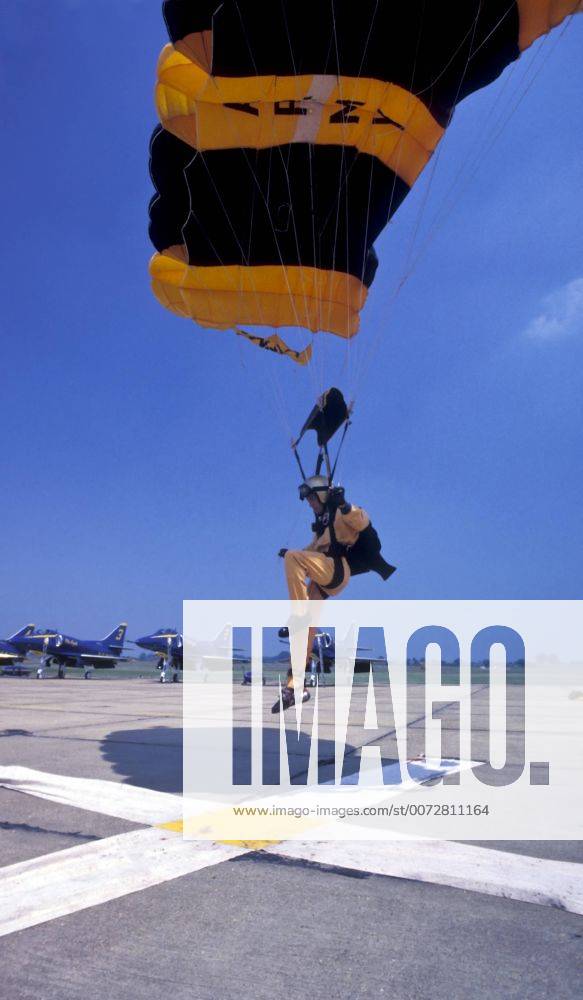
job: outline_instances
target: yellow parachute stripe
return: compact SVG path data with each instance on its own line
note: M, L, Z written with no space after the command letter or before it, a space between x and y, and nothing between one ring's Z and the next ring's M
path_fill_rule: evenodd
M306 142L325 145L348 145L376 157L410 185L417 179L444 133L423 102L401 87L375 80L327 75L271 76L236 78L213 77L169 44L160 55L156 93L157 112L164 127L191 146L201 151L241 147L261 149L291 143Z
M517 0L519 15L519 47L522 52L537 39L558 25L567 17L583 10L583 0Z
M181 248L176 247L163 254L155 254L150 261L151 288L162 305L181 316L195 320L200 325L223 329L258 324L271 327L296 326L305 327L313 332L326 331L348 339L358 332L359 313L365 303L367 290L363 283L350 274L302 266L192 266L179 259Z

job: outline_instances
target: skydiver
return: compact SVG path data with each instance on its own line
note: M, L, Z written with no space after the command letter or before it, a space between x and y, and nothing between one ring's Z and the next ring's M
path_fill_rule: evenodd
M365 510L347 502L344 487L331 485L326 477L317 475L309 478L299 486L299 500L306 500L315 515L312 541L302 550L281 549L278 554L284 559L289 596L291 600L323 600L341 593L349 583L351 576L374 570L385 580L395 571L380 555L380 541ZM293 674L290 667L287 676L287 684L280 697L284 710L295 703ZM309 663L317 628L311 627L308 632L308 653L306 667ZM310 695L305 686L302 701L307 701ZM280 700L271 709L277 713L280 709ZM283 629L280 634L285 635L287 630Z

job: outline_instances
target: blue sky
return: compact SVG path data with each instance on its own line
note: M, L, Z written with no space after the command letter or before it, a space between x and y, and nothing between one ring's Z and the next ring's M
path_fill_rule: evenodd
M4 469L0 516L0 635L30 620L80 633L105 634L118 620L129 620L131 635L180 621L183 598L285 597L278 547L306 543L310 514L297 500L297 471L287 443L312 404L316 390L334 382L350 393L344 344L320 336L312 376L227 334L202 330L163 311L149 292L147 269L148 138L155 121L152 97L155 62L166 37L158 3L133 0L20 0L2 13L3 154L1 193L4 229L0 420ZM436 163L376 245L382 261L351 356L360 359L375 342L374 359L360 387L340 472L349 498L367 507L398 572L386 586L372 575L352 582L350 597L449 598L573 598L581 596L583 332L583 182L580 95L583 90L583 17L524 57L517 70L460 106ZM412 259L421 258L397 299L393 295L424 205ZM502 113L511 109L526 88L525 96L494 143L485 141Z

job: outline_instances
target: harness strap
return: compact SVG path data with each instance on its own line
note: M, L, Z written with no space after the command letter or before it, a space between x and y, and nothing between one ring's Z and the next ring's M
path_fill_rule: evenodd
M334 562L334 569L332 577L330 581L324 585L326 589L335 589L343 583L345 576L345 569L342 558L338 556L332 557Z
M346 547L338 542L334 526L334 521L336 514L335 510L329 511L329 521L328 526L331 542L328 554L334 561L334 569L332 579L324 586L328 589L335 589L343 583L345 576L345 569L342 558L346 553Z

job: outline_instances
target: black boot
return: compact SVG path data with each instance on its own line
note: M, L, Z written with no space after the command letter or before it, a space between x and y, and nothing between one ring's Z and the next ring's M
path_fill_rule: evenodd
M284 711L295 704L295 696L294 689L287 687L282 690L281 696L272 707L272 714L279 714L282 710ZM302 695L302 703L307 702L311 697L310 692L306 689L304 689Z

